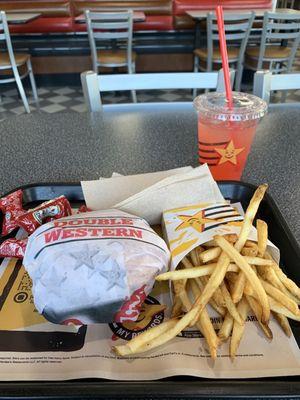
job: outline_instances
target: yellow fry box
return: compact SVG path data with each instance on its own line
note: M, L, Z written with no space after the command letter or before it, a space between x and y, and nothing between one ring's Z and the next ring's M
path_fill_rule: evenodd
M163 224L164 236L171 252L171 270L175 269L183 258L195 248L213 239L214 235L239 234L243 220L243 217L240 204L234 205L230 204L226 201L218 203L203 203L167 210L163 212ZM277 261L279 258L279 250L268 240L268 248ZM249 240L257 241L257 230L253 226L249 236Z

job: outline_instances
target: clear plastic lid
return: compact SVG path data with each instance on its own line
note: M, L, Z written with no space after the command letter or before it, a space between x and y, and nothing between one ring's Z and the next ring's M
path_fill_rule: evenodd
M261 118L266 114L268 106L265 101L258 97L250 94L238 92L233 92L233 107L229 108L225 93L212 92L206 94L200 95L195 98L193 103L195 108L202 116L210 119L228 121L243 121L256 120Z

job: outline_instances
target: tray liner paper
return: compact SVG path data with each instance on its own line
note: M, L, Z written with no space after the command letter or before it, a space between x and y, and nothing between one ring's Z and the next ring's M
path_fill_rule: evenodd
M261 333L254 316L249 315L246 324L245 334L240 345L236 359L232 364L229 357L228 342L219 348L217 361L213 362L210 358L205 340L196 329L190 329L163 346L147 353L127 358L118 357L111 350L111 346L127 340L151 326L156 326L169 317L164 305L169 305L169 290L167 282L156 286L145 301L138 322L88 325L84 339L75 333L69 332L63 338L59 351L53 351L50 345L58 335L57 328L71 328L52 324L43 320L44 324L39 333L33 328L41 322L32 303L24 307L24 303L18 302L22 288L17 286L9 293L8 306L1 309L0 350L0 380L61 380L94 377L118 380L150 380L177 375L188 375L211 378L238 378L297 375L300 373L300 363L299 350L294 337L287 338L275 321L271 320L270 324L274 337L270 343ZM11 340L23 333L25 338L21 352L16 342L16 349L12 349ZM7 278L4 271L11 270L6 259L0 267L2 274L0 281L1 288ZM213 323L217 329L221 324L221 319L209 309ZM4 328L9 328L8 335L3 341ZM28 279L27 292L31 299L30 282ZM39 343L46 334L46 343ZM9 319L9 326L3 324L5 319ZM4 350L9 343L10 351Z

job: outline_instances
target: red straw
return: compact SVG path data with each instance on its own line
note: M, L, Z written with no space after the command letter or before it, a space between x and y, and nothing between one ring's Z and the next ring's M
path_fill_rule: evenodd
M216 9L217 21L219 33L219 38L221 55L222 59L222 64L224 75L225 88L226 92L226 96L228 103L229 108L232 108L233 104L232 98L232 94L230 78L228 58L226 42L225 33L224 23L223 10L222 6L217 6Z

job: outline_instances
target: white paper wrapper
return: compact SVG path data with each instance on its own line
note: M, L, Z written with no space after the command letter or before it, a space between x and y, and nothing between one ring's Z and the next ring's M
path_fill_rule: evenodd
M186 173L173 176L166 178L142 191L122 202L115 205L114 207L127 212L133 212L137 215L147 220L151 224L160 224L163 211L172 207L181 206L184 200L184 204L194 204L195 202L206 201L217 202L223 200L222 196L215 181L212 178L211 174L207 165L203 165Z
M29 238L23 263L33 282L33 291L35 305L38 311L53 323L65 323L86 324L104 322L110 322L114 320L134 320L138 317L139 309L145 298L152 288L156 275L168 268L170 253L165 243L150 227L144 219L116 210L106 210L74 215L51 222L40 227Z
M98 180L86 181L82 181L81 184L83 191L86 204L88 207L94 210L101 210L110 208L114 208L115 204L122 201L135 194L169 176L183 173L192 170L192 167L186 166L188 167L179 168L170 170L151 173L126 176L123 176L115 172L111 178L101 178Z

